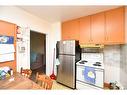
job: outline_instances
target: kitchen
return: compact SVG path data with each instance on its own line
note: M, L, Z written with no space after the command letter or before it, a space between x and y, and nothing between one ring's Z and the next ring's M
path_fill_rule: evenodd
M75 84L77 89L87 89L87 86L90 89L97 87L104 88L104 86L109 86L113 84L116 85L112 88L115 89L122 89L121 82L124 79L121 79L121 72L122 68L120 68L121 64L124 64L120 62L124 62L125 63L121 58L126 55L121 54L122 51L123 53L123 49L121 48L125 47L125 28L125 11L124 7L121 7L117 8L98 13L91 15L86 16L71 20L66 21L62 23L62 40L79 40L79 44L82 49L81 58L81 60L75 64L77 65L76 68L76 80ZM94 68L94 72L91 68L92 73L96 79L96 83L95 80L95 79L90 78L92 79L87 80L89 77L84 73L90 73L87 71L85 72L84 66L85 68L88 67ZM95 85L91 87L89 87L89 86L88 84ZM58 82L61 82L61 81L58 80ZM95 83L91 83L92 81ZM63 82L62 82L62 83L67 84ZM65 43L64 41L63 44ZM85 85L84 87L82 86Z
M0 14L4 17L6 17L4 19L0 18L3 20L15 23L19 25L24 25L29 26L32 30L41 31L46 31L45 34L47 35L46 40L47 45L46 46L46 74L49 75L52 73L52 67L53 61L49 59L53 59L53 51L56 46L56 42L62 40L67 40L69 41L76 40L80 41L78 43L81 49L80 59L74 62L76 67L74 75L75 74L77 74L73 77L75 77L74 82L75 87L78 86L80 87L75 89L103 89L104 85L108 85L108 87L110 83L116 83L117 86L121 89L126 89L126 66L126 60L122 60L127 58L126 57L126 27L126 10L127 8L124 6L117 6L119 7L114 6L113 8L99 11L91 13L92 14L83 15L80 17L75 17L75 19L71 19L71 18L67 20L62 22L61 26L61 22L53 24L52 27L49 23L45 22L39 18L32 21L31 20L36 17L26 13L25 11L27 11L28 13L30 6L27 10L27 7L17 7L10 7L10 9L6 7L2 7L3 13ZM96 82L94 78L90 79L96 83L94 85L90 83L90 85L84 81L84 76L84 72L79 70L84 70L84 66L88 66L89 68L89 62L96 66L90 66L93 67L98 67L95 70L99 71L99 78L97 73L95 71L89 74L95 77L96 77ZM19 13L17 14L14 12L16 18L12 20L11 15L7 15L9 10L14 10ZM21 17L22 12L18 10L21 10L24 9L23 14L26 14L27 19L19 21ZM57 68L55 64L55 73L57 77ZM70 48L69 43L67 46L67 47L71 49L69 50L70 52L72 48ZM23 64L29 68L29 66L24 63ZM82 87L82 82L83 84L84 85L88 85ZM39 23L37 22L41 21L44 23ZM66 41L63 41L64 44L66 44ZM20 67L17 61L17 67L19 66ZM83 76L78 76L78 74L83 75ZM95 9L96 7L97 6L92 7ZM100 67L95 65L97 65L101 65ZM31 18L28 19L29 15ZM76 82L80 84L75 84ZM99 5L98 8L100 7L101 10L101 8ZM58 80L55 81L59 82ZM36 9L34 6L33 9L35 8ZM50 25L51 27L49 28ZM52 30L49 29L51 28ZM53 32L48 32L51 31ZM92 50L87 50L90 49ZM80 65L78 64L81 63Z

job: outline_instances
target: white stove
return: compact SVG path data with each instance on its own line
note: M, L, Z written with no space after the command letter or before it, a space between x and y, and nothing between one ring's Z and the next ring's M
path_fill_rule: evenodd
M104 80L104 68L103 57L103 53L82 53L82 57L80 61L76 63L77 67L77 71L76 74L77 72L76 83L76 88L79 89L83 89L83 86L85 89L85 85L84 87L83 84L86 85L86 84L89 85L89 84L96 87L103 88ZM95 84L88 83L85 79L84 71L86 67L91 67L93 68L95 72L96 78Z

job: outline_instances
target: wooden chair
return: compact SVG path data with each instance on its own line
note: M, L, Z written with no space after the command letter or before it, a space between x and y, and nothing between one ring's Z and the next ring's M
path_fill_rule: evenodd
M32 73L33 72L29 69L22 69L21 67L21 74L26 77L29 78L30 78L30 77Z
M43 89L50 90L52 87L53 82L51 78L46 75L44 75L40 74L42 75L38 74L38 71L36 74L36 82L39 84L40 81L40 84Z

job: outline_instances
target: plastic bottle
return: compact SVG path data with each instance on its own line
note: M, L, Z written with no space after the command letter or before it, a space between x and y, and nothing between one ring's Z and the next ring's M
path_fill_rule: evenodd
M13 73L13 70L11 68L10 70L10 74L12 77Z

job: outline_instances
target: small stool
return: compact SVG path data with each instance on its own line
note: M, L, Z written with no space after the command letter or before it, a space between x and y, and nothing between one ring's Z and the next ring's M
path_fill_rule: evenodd
M21 68L21 74L26 77L29 78L30 78L30 77L32 73L33 72L29 69L25 69Z

